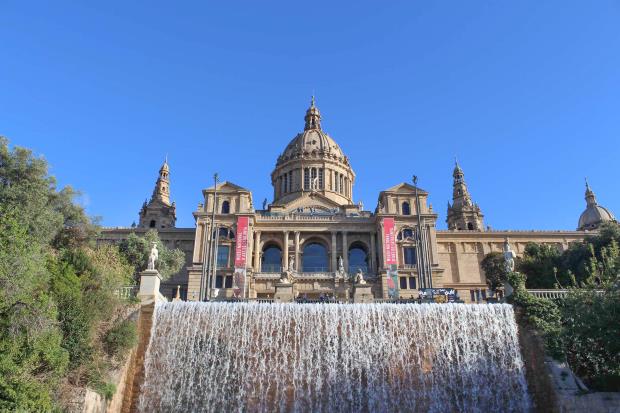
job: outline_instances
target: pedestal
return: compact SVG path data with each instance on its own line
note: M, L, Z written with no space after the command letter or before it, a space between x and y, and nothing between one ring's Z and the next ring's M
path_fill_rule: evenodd
M354 285L353 303L374 303L374 297L372 293L372 286L367 284L360 285L360 284Z
M159 291L161 280L161 276L157 270L146 270L140 273L140 288L137 296L140 300L142 304L146 304L151 302L158 301L163 299L165 302L165 298L161 295Z
M276 283L276 291L274 297L274 302L279 303L289 303L294 301L293 284L289 283Z

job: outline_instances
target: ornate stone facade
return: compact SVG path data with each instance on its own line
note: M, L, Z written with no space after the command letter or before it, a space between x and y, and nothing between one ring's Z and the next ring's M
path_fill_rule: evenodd
M306 113L304 131L294 137L277 160L271 179L274 190L273 203L264 202L261 209L255 208L251 191L230 182L223 182L202 191L202 200L194 214L196 228L174 228L174 203L170 204L167 162L162 167L151 202L140 212L140 229L105 229L102 235L102 242L117 242L133 231L144 232L154 221L162 239L170 246L186 250L187 266L174 278L162 284L163 293L172 299L181 284L181 295L189 300L200 300L201 281L208 273L206 263L212 263L210 256L216 257L217 268L210 287L221 298L239 294L235 273L235 250L238 240L238 217L248 217L246 272L247 276L242 295L252 298L274 298L277 285L292 285L293 296L311 299L324 295L345 299L352 297L355 283L353 276L361 270L368 289L377 298L388 298L388 267L386 263L384 221L393 219L396 230L393 241L396 247L397 286L400 298L416 298L420 287L420 269L431 275L433 287L454 287L465 302L483 299L487 287L480 263L486 254L492 251L502 252L504 240L509 237L512 249L520 255L528 242L547 243L563 249L585 237L587 231L492 231L484 228L482 211L472 201L459 164L453 171L453 201L448 206L448 230L436 230L438 215L429 203L429 192L408 183L402 183L380 192L374 211L365 210L361 203L354 203L353 190L355 175L348 159L338 144L322 130L320 113L313 100ZM580 229L595 229L606 217L585 228L580 224ZM588 198L588 208L596 204L593 195ZM212 236L218 246L215 252L211 246Z

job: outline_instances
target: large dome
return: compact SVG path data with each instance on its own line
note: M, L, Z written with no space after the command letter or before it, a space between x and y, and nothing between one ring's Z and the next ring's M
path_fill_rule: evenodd
M274 203L286 204L307 192L313 194L319 193L340 205L352 204L352 189L355 175L349 164L349 160L340 147L321 127L321 115L319 110L316 106L313 98L310 107L306 110L304 130L293 138L278 157L275 168L272 174L272 183L274 187Z
M341 149L331 137L319 129L310 129L298 134L287 146L283 152L278 158L277 165L293 159L306 158L326 158L341 162L348 165L348 159L343 153Z
M292 139L283 152L278 158L277 165L279 165L293 159L306 158L325 158L341 162L348 165L348 159L344 154L341 149L331 137L321 129L321 117L319 109L316 107L313 98L309 109L307 110L305 118L305 127L303 132L298 134Z
M606 208L600 205L598 205L594 194L586 182L586 192L585 197L587 204L585 211L580 216L577 230L592 230L596 229L604 222L615 221L615 218L611 212Z

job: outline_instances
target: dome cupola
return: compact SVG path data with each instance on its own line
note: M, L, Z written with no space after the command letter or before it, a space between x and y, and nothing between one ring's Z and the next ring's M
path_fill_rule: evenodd
M284 204L306 193L319 193L341 205L352 204L352 189L355 175L349 164L349 160L338 145L321 127L321 113L316 105L314 95L304 117L305 123L304 130L292 139L277 159L276 166L272 174L272 183L274 187L274 203Z
M615 221L615 218L611 212L606 208L598 204L594 193L586 180L585 200L587 205L585 210L580 216L577 230L595 230L604 222Z

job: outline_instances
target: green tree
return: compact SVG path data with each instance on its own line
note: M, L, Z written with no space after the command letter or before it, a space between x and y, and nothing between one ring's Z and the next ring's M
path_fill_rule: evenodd
M527 276L526 283L526 288L555 288L558 281L556 279L556 271L559 265L560 257L560 252L555 246L544 244L528 243L525 248L523 256L518 262L517 266L517 270Z
M109 363L103 342L108 330L118 324L117 315L121 313L124 305L115 294L115 289L129 281L133 274L133 269L115 246L108 245L96 246L95 238L98 228L89 218L76 200L78 193L69 187L57 190L54 178L48 175L47 163L27 149L16 147L10 150L7 139L0 137L0 411L53 411L60 408L56 403L60 380L67 378L74 384L88 384L104 392L109 392L110 386L105 383L105 372Z
M167 279L172 275L178 272L185 262L185 253L179 249L170 249L166 247L160 239L156 230L150 229L141 237L132 232L126 239L121 242L119 247L122 254L127 260L129 264L133 267L137 282L137 274L146 268L150 251L152 247L152 243L155 242L159 253L159 257L156 266L162 278Z
M487 284L492 291L494 291L503 285L503 283L507 278L507 274L505 260L503 254L499 252L489 252L481 262L481 267L484 272Z

